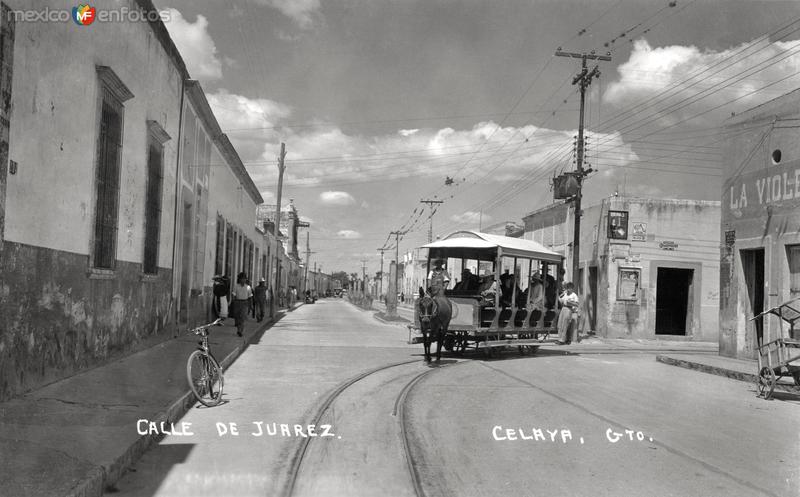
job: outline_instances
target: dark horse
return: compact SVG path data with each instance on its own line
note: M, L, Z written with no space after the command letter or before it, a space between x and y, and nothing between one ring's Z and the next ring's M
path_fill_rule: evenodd
M420 327L423 337L425 361L427 362L431 361L431 355L430 351L431 341L431 337L434 336L437 343L436 361L440 361L442 344L450 322L452 310L450 303L442 291L437 294L426 294L421 286L419 290L420 296L417 305Z

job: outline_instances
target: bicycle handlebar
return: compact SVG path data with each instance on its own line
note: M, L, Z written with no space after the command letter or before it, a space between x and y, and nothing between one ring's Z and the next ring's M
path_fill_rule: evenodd
M224 320L225 319L219 318L214 321L214 322L203 325L189 330L190 332L195 334L199 334L203 331L213 326L220 325L221 325Z

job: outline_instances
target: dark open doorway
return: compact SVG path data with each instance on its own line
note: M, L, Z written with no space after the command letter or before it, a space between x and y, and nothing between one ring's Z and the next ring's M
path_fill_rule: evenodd
M596 266L590 266L588 278L589 292L587 296L587 314L590 330L595 331L597 330L597 298L598 276L598 271Z
M749 318L763 312L764 308L764 248L759 249L745 250L741 250L741 255L743 272L752 314ZM763 316L756 319L754 322L758 343L761 343L763 338Z
M666 335L686 335L687 329L687 318L690 304L691 288L694 273L693 269L659 267L657 271L656 308L656 314L655 333Z

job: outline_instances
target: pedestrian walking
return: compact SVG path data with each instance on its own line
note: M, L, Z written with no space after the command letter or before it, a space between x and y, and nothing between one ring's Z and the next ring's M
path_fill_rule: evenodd
M247 283L246 274L243 272L238 275L236 284L233 290L233 315L237 329L237 336L243 336L244 325L247 318L248 312L253 294L252 288Z
M229 278L225 275L215 275L213 278L213 284L212 289L213 295L212 306L212 310L214 317L225 319L229 316L228 296L230 291L230 285Z
M562 345L571 343L573 338L574 333L576 343L578 338L577 323L578 318L579 298L575 292L573 283L569 282L564 284L564 290L560 296L559 300L562 306L558 319L558 344Z
M257 322L261 322L265 316L267 305L268 288L266 285L266 280L263 278L261 278L258 285L254 288L254 293L256 308L256 316Z

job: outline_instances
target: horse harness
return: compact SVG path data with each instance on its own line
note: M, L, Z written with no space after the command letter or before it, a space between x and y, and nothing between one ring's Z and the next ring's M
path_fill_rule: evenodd
M433 319L437 314L438 310L438 305L435 299L426 294L420 301L419 310L419 317L420 321L429 321ZM430 313L424 313L424 310L427 310L430 309Z

